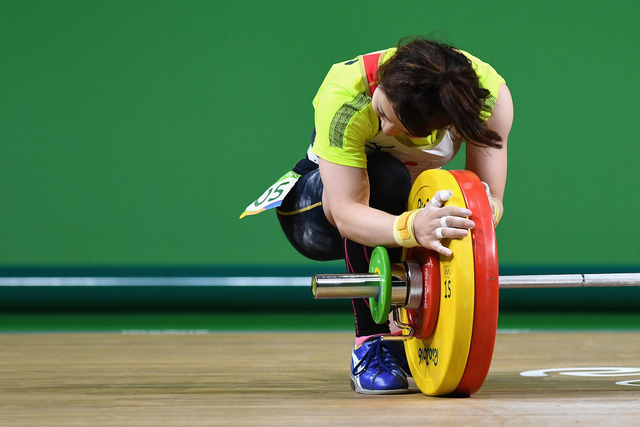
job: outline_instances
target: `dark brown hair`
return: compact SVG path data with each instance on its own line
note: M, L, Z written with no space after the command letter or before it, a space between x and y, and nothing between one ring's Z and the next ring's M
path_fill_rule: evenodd
M472 144L500 148L501 137L495 132L487 129L481 116L482 112L489 112L491 108L485 101L490 97L490 92L480 86L477 75L469 59L464 55L450 46L437 42L420 38L402 39L394 56L379 68L378 75L381 87L399 119L409 132L414 136L423 137L436 128L451 124L464 140Z

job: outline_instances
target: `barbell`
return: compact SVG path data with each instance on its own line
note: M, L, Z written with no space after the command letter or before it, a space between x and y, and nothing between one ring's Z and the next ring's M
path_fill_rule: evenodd
M534 288L576 288L581 287L640 286L640 273L499 276L496 241L490 205L484 188L477 176L469 171L449 171L437 169L424 171L417 179L412 187L408 202L409 210L423 208L439 189L451 190L454 196L446 203L470 209L475 226L465 238L442 241L453 253L449 257L421 247L405 249L401 263L391 263L385 247L375 247L370 260L369 273L347 274L319 274L312 277L312 292L315 299L352 298L368 298L373 319L378 323L386 322L391 311L396 324L402 331L402 336L389 335L382 338L389 340L403 339L409 367L418 388L425 394L433 396L454 395L470 395L478 391L486 378L492 359L497 328L499 289Z

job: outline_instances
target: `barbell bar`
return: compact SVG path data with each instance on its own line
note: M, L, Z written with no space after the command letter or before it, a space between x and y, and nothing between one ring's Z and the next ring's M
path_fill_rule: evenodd
M604 273L600 274L568 274L546 275L513 275L499 276L498 283L500 289L549 288L615 287L625 287L640 286L640 273ZM312 292L314 299L365 298L377 298L379 294L380 278L378 274L368 273L361 274L319 274L312 277ZM411 287L411 282L399 276L392 276L392 292L391 303L396 305L407 301L406 293Z

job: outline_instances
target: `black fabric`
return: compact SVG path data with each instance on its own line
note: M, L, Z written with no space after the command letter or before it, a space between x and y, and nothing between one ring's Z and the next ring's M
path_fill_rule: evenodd
M307 159L302 159L293 170L303 175L284 200L278 211L278 218L285 235L297 251L309 258L322 261L326 260L345 259L347 272L354 273L368 272L370 256L373 248L342 238L337 230L330 224L325 215L321 204L323 188L318 166ZM400 214L406 210L406 205L411 187L411 180L407 169L400 161L389 155L381 153L368 156L367 169L370 187L370 197L369 206L396 215ZM390 332L388 324L378 325L372 319L367 300L355 299L353 303L355 318L356 336L364 336ZM389 249L391 262L400 262L402 254L402 248Z
M317 164L303 158L293 170L303 175L283 201L277 212L278 219L285 235L294 248L304 256L314 260L323 261L344 259L344 244L343 239L337 229L327 220L321 204L323 187Z

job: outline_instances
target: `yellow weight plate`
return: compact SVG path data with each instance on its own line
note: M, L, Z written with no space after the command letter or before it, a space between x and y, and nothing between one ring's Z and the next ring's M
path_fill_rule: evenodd
M419 389L426 395L439 396L453 393L458 385L465 371L470 348L474 317L474 259L471 235L461 239L444 239L443 244L451 249L453 255L449 257L440 255L441 294L438 321L433 335L425 340L415 338L405 341L405 348L411 373ZM408 210L424 207L438 190L451 190L454 196L445 204L466 207L464 196L456 180L450 172L438 169L424 171L414 183L409 198ZM402 321L407 322L406 313L403 309Z

